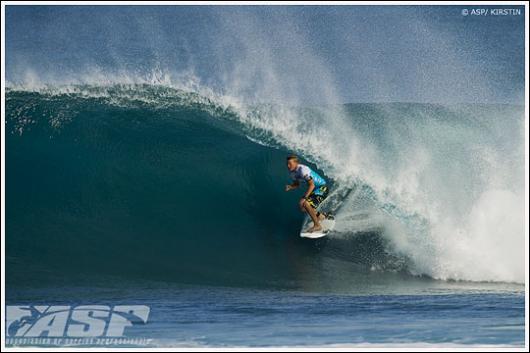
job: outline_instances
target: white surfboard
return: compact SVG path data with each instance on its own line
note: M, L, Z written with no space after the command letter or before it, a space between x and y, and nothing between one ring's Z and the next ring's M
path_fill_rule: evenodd
M325 219L320 222L322 227L322 231L314 232L307 232L306 230L312 226L313 222L312 221L304 222L302 230L300 234L301 237L314 239L323 237L327 235L329 231L333 229L335 224L335 220L333 219Z
M322 212L332 215L336 215L339 210L344 199L349 193L352 190L349 188L338 188L331 193L321 204L316 210ZM310 217L306 215L300 231L300 237L315 239L324 237L330 232L332 231L335 225L335 220L333 216L321 221L322 231L316 232L307 232L307 228L308 229L314 225Z

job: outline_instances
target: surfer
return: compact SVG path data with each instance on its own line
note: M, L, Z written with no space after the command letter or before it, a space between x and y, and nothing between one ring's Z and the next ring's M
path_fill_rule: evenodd
M307 212L313 221L313 226L306 231L308 232L315 232L322 231L322 227L320 221L325 219L325 214L316 211L316 209L319 205L328 195L328 190L325 179L323 178L309 167L300 163L298 157L295 155L289 155L287 158L287 167L293 180L293 182L285 187L285 191L289 191L299 187L301 181L306 181L308 188L299 202L299 207L302 212Z

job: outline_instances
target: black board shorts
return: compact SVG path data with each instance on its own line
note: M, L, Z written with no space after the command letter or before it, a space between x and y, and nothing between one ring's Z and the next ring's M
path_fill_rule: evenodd
M322 185L324 186L321 186L317 189L313 191L306 199L307 202L315 209L317 208L328 195L328 189L326 185ZM319 191L319 195L315 194L315 191Z

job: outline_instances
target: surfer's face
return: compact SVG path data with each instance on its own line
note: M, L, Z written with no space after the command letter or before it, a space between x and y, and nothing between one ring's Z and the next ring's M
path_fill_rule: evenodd
M298 163L295 159L291 159L287 161L287 167L289 171L294 171L298 165Z

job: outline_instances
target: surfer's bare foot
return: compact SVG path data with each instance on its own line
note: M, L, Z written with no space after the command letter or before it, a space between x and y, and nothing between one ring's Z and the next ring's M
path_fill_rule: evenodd
M316 225L312 227L311 227L308 229L307 230L308 234L309 233L315 232L322 231L322 227L320 225Z

